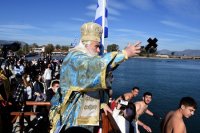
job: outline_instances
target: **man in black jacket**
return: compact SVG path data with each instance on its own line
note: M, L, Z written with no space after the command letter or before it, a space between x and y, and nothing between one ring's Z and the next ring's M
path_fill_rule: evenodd
M51 88L46 91L46 101L50 101L54 95L57 91L59 87L59 81L57 80L56 80L52 81L52 83Z

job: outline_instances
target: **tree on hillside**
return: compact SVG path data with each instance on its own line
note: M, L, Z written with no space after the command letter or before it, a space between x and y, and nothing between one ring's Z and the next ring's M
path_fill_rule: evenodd
M19 50L16 51L16 56L17 55L21 56L22 55L28 54L29 53L31 48L30 47L27 43L25 43L22 45L21 46L19 49ZM15 49L18 49L16 48L12 48L11 51L15 51Z
M57 49L61 49L61 47L58 43L55 47Z
M22 49L18 49L20 50L16 51L16 55L20 56L24 54L24 53Z
M61 46L61 50L68 51L69 50L69 46Z
M147 54L146 50L144 46L141 46L141 51L139 55L142 56L148 55Z
M22 47L22 51L24 54L28 54L30 50L30 46L27 44L26 44Z
M54 45L52 44L47 44L49 45L45 46L45 53L47 54L51 54L52 51L53 53L54 49Z
M34 43L30 46L33 48L38 48L39 47L37 43Z
M110 44L112 45L108 45L107 48L107 52L118 51L119 50L119 46L116 44Z
M156 48L152 46L152 47L149 48L148 53L152 54L156 54L157 52L157 48Z

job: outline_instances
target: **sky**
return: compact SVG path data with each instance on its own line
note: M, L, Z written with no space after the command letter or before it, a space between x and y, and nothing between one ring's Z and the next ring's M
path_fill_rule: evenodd
M128 43L133 43L139 40L142 42L141 46L145 46L149 43L146 41L150 38L157 38L158 50L167 49L169 50L180 51L187 49L191 49L200 50L200 0L108 0L107 7L108 5L108 25L109 31L108 36L105 40L105 46L112 44L117 44L122 49L127 46ZM97 0L0 0L0 40L14 40L23 41L29 44L37 43L38 45L49 44L49 43L53 44L68 45L75 42L79 42L80 34L80 28L82 24L90 21L94 21L96 10Z

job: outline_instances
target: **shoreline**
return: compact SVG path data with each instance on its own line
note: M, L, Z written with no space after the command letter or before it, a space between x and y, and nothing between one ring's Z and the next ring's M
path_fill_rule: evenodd
M154 59L173 59L186 60L200 60L200 57L193 57L187 56L173 57L155 57L157 56L152 57L140 56L136 56L131 58L141 58Z

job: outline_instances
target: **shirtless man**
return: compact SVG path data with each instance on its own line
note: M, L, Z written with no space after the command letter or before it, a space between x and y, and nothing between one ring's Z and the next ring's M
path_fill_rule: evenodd
M149 104L152 100L152 93L148 92L145 92L143 95L143 99L144 100L140 101L134 103L136 108L136 116L135 120L133 120L132 124L134 125L135 129L135 133L140 133L138 129L138 125L142 126L147 132L152 132L151 128L145 124L141 121L140 122L139 118L142 114L146 113L151 116L153 116L153 114L149 109L148 111L148 106Z
M124 100L129 101L133 98L137 96L139 93L139 88L137 87L133 87L131 91L132 92L128 92L117 98L115 101L117 104L119 101L120 100Z
M115 100L114 99L111 103L111 109L114 110L114 108L118 106L118 104L120 101L121 100L130 101L139 94L139 87L133 87L131 91L131 92L124 93L124 94L120 96Z
M197 104L193 98L189 97L183 97L180 102L179 104L179 108L178 109L174 111L170 111L166 116L161 125L162 133L185 133L187 132L185 124L183 120L183 117L188 118L192 116L197 108Z

